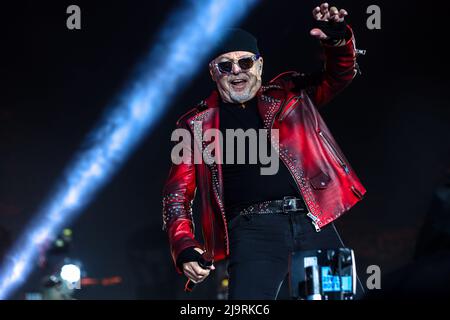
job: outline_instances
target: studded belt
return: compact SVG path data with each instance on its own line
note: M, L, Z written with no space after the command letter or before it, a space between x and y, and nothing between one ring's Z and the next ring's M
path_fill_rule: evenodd
M292 196L286 196L282 200L278 200L266 201L253 204L238 212L239 215L264 214L288 214L292 212L302 212L307 213L308 211L305 204L303 200Z

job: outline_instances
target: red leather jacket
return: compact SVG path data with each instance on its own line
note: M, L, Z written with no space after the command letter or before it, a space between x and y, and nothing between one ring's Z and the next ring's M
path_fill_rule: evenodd
M266 128L279 129L279 152L280 158L290 171L309 210L309 216L317 231L337 218L362 199L366 191L332 136L317 109L331 100L334 96L351 82L356 73L356 59L353 35L349 27L349 39L343 47L324 46L326 60L324 71L315 76L289 72L279 75L266 86L261 87L257 94L259 111ZM172 165L163 193L163 227L168 233L172 256L175 262L180 252L189 247L196 246L203 248L217 261L227 257L229 253L229 245L223 195L223 179L220 164L214 163L210 165L204 162L200 164L188 164ZM176 127L189 129L193 136L202 135L204 131L213 128L219 128L218 92L214 91L209 97L179 119ZM200 191L201 207L201 222L204 244L200 244L194 237L194 225L192 215L192 204L196 190ZM194 121L202 121L202 132L194 132ZM191 149L201 147L197 144L193 143Z

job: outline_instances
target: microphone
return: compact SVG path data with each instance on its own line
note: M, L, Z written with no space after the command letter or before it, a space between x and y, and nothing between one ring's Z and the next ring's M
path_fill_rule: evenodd
M206 252L204 252L198 262L199 266L204 269L209 270L213 263L213 258L208 255L206 255ZM191 279L188 279L185 285L184 291L187 292L192 292L196 285Z

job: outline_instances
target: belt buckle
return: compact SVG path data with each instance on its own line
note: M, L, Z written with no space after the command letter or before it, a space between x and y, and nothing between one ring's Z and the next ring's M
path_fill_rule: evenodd
M285 196L283 199L283 213L287 213L296 211L297 210L296 201L297 200L296 197L290 196Z

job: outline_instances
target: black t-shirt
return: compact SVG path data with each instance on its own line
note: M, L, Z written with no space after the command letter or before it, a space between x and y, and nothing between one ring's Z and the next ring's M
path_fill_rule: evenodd
M237 164L237 144L235 138L234 149L235 160L233 165L226 162L226 140L226 129L242 129L245 131L249 129L255 129L259 137L259 130L264 128L263 123L257 107L257 98L253 99L245 103L245 108L238 104L221 103L220 110L220 127L223 137L223 163L222 167L224 183L224 195L225 211L229 222L238 211L254 203L271 200L277 200L281 199L285 196L295 196L299 197L298 189L292 176L280 158L279 161L279 169L275 175L261 175L261 167L269 167L270 165L262 165L258 155L256 164L249 164L249 139L246 138L245 148L246 152L245 164ZM273 152L269 139L264 139L268 146L266 150ZM259 152L259 139L258 137L257 142Z

